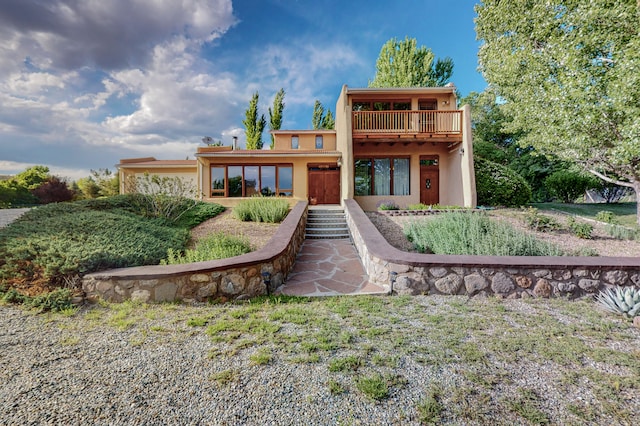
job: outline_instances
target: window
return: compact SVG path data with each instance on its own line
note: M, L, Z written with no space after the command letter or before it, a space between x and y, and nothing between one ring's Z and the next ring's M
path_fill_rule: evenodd
M321 135L316 135L315 140L315 148L318 149L323 149L323 136Z
M298 149L299 147L299 137L297 136L292 136L291 139L291 149Z
M355 159L355 195L371 195L371 159Z
M355 158L355 195L361 196L368 195L409 195L410 191L410 170L409 166L410 162L409 158Z
M226 187L225 186L225 166L211 166L211 178L212 192L212 196L224 196Z
M288 165L247 165L221 166L211 166L211 197L249 197L254 195L271 196L293 196L292 185L293 180L292 166Z

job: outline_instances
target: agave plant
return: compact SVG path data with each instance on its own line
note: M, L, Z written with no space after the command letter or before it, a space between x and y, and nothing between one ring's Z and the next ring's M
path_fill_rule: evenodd
M611 288L599 293L596 297L597 302L605 309L611 312L623 314L630 318L633 318L640 315L640 291L633 287L616 287L615 290Z

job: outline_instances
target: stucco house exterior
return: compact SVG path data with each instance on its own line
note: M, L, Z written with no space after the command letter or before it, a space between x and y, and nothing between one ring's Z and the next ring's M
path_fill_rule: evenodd
M258 195L287 197L292 204L300 200L307 200L312 204L341 204L344 199L354 199L366 210L375 210L380 202L392 201L401 207L419 203L476 207L476 197L470 114L470 107L456 108L455 86L418 88L350 88L344 85L335 108L335 130L273 130L275 144L272 150L242 150L229 146L217 147L207 146L198 148L194 160L157 160L153 158L125 159L118 164L122 193L128 177L146 173L180 177L193 180L203 200L212 201L231 207L243 198Z

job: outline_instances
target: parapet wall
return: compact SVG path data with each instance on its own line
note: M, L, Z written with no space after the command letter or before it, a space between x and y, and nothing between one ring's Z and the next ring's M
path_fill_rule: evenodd
M260 250L232 258L179 265L158 265L116 269L98 272L86 275L83 280L83 289L88 300L94 301L100 298L108 301L121 302L128 299L144 302L162 302L180 300L187 302L202 301L219 298L239 299L268 294L280 286L293 266L298 252L304 240L307 212L307 202L299 202L294 206L269 242Z
M402 252L389 244L354 200L344 200L345 212L353 240L371 282L384 286L397 294L439 294L460 295L493 294L507 298L550 297L565 297L574 298L594 293L611 286L635 286L640 288L640 258L624 257L547 257L527 256L517 257L438 255Z

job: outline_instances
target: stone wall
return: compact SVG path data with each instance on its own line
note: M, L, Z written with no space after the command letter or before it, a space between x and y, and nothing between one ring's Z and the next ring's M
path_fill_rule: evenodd
M187 264L162 266L158 265L116 269L89 274L83 278L83 289L88 300L94 301L100 298L110 301L119 302L129 299L144 302L162 302L180 300L187 302L196 301L204 301L218 298L239 299L268 294L280 286L293 266L298 252L304 240L307 212L307 202L299 202L294 206L269 242L260 250L232 258ZM266 287L264 273L269 273Z
M640 288L640 258L586 257L515 257L436 255L403 252L391 246L378 231L354 200L345 200L345 212L352 237L370 281L386 287L391 292L398 294L460 294L465 295L492 294L507 298L548 297L566 297L573 298L594 293L610 286L635 286Z

